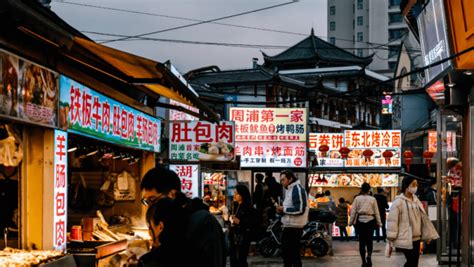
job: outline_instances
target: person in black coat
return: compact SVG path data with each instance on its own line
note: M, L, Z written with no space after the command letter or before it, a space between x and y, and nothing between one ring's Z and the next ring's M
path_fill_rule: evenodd
M146 220L153 243L151 251L140 258L138 266L143 267L153 267L183 266L187 263L182 258L182 251L186 251L187 244L185 240L185 235L183 229L185 228L186 216L184 211L178 203L177 201L170 198L162 198L152 205L147 209Z
M231 225L229 233L230 249L230 259L231 267L248 267L247 258L253 231L256 227L257 217L256 213L251 204L251 199L249 189L244 185L237 185L234 191L234 203L230 219Z
M377 194L373 195L376 199L382 224L382 237L385 242L386 236L386 210L389 209L387 198L384 193L384 189L379 187L377 190ZM376 227L375 232L376 232L377 242L380 242L381 238L380 237L380 229Z

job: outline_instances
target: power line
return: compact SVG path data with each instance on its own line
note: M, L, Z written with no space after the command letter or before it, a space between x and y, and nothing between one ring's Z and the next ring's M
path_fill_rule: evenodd
M95 5L79 3L74 2L57 0L52 0L58 3L87 7L108 10L134 14L168 18L188 21L201 22L205 22L205 20L194 19L190 18L155 13L139 11L129 10L111 7ZM213 24L231 27L248 29L255 30L280 33L287 34L303 36L307 36L307 34L303 33L294 32L260 27L240 25L227 23L217 22L213 21L207 23ZM384 46L384 44L370 42L358 41L348 39L340 38L333 38L336 40L345 41L353 43L362 43L371 45L375 45ZM320 36L314 35L319 38L324 39L329 38L326 36ZM111 40L96 40L102 42L113 41Z
M270 6L269 6L262 8L252 10L235 14L216 18L214 19L206 20L194 23L189 24L161 30L140 34L128 37L119 38L114 40L110 40L102 43L107 43L126 40L132 38L134 38L146 36L154 34L166 32L181 29L195 26L213 22L226 19L232 18L240 16L259 12L291 4L296 3L296 1L292 1L284 3Z
M235 43L215 42L192 41L190 40L168 39L161 38L143 37L138 39L131 38L123 41L155 41L162 42L181 43L185 44L206 45L222 46L229 47L233 47L259 49L286 49L292 47L287 45L278 45L256 44ZM126 35L108 33L104 33L92 31L81 31L84 33L106 36L117 37L130 37ZM330 47L326 48L318 48L318 50L333 50L337 49L350 50L358 49L369 50L373 50L373 48L366 48L344 47L346 48L338 47ZM418 52L418 50L407 50L403 52ZM390 50L390 48L384 48L380 47L379 50ZM299 47L299 49L304 49L311 48L313 47ZM97 42L104 41L108 40L96 40Z

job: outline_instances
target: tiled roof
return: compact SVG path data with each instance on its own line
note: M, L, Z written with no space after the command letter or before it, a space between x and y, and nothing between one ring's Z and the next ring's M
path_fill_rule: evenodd
M316 63L320 61L335 63L332 65L361 65L365 66L371 63L372 59L372 56L364 57L359 57L317 37L312 32L311 35L306 38L295 45L280 53L274 56L270 56L262 52L265 62L264 66L270 67L275 64L281 63L304 62L312 62Z

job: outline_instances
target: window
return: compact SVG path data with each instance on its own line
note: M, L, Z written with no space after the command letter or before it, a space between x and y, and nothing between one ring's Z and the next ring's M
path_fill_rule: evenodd
M399 23L403 21L401 13L389 13L389 24L395 23Z
M353 29L355 29L355 20L351 21L353 22L352 25L353 25Z
M330 37L330 40L329 40L331 44L335 45L335 37Z
M389 48L389 58L391 58L397 56L397 55L399 51L399 46L397 45L390 45Z
M389 41L396 40L394 39L399 39L405 34L407 30L405 29L389 29Z
M363 16L358 16L357 19L357 25L359 26L363 26Z
M357 8L358 10L362 10L363 8L363 0L357 0Z
M363 57L363 49L357 49L357 56L362 57Z
M389 0L389 7L400 6L400 0Z
M358 32L357 35L357 40L358 42L362 42L363 40L363 33L362 32Z
M335 31L336 27L336 22L332 21L331 23L330 21L330 31Z
M334 6L330 6L329 13L329 15L335 15L336 13L336 7Z
M389 65L389 69L393 71L393 69L394 71L397 63L398 62L389 62L388 65Z

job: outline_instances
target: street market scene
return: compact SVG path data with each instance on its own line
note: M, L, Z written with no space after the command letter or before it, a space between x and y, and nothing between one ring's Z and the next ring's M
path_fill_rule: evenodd
M0 266L11 267L37 266L106 267L195 266L212 267L282 266L286 267L315 266L474 266L474 161L474 97L474 3L470 0L265 0L259 1L175 0L0 0L0 205Z

